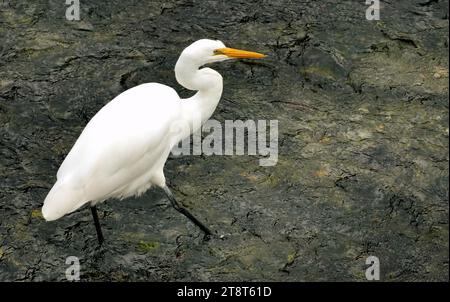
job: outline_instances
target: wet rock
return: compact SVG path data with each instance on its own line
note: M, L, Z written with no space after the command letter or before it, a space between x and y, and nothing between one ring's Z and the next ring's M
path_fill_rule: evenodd
M242 1L132 1L82 2L80 22L65 20L64 0L26 2L4 1L0 4L0 202L0 280L64 281L68 255L80 258L82 280L217 281L259 280L276 281L365 280L365 259L370 255L379 256L383 281L448 281L448 1L404 1L382 2L381 21L366 21L364 2L306 1L262 1L257 5ZM268 58L257 62L245 61L212 65L224 76L224 95L213 117L222 122L227 119L277 119L279 123L279 160L275 167L260 167L256 156L171 156L166 166L166 175L179 200L219 234L219 238L205 241L197 228L171 208L161 191L154 189L139 198L107 202L98 207L106 239L105 245L99 249L89 210L83 209L54 222L45 223L38 212L46 195L54 182L57 169L90 118L105 104L120 92L144 82L160 82L174 87L183 96L193 95L176 84L173 68L181 50L198 38L218 38L231 47L245 48L269 54Z

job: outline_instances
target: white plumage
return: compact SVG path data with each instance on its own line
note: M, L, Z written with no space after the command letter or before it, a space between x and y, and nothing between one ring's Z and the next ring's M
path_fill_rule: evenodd
M109 198L124 198L143 193L153 184L163 186L165 182L163 172L164 163L175 141L171 136L170 122L180 116L180 101L178 95L172 88L160 84L152 83L142 85L129 89L118 96L100 110L87 125L59 169L57 175L57 181L46 198L43 209L43 214L46 220L54 220L77 209L90 200L93 205ZM158 106L158 100L164 100L164 106Z
M89 202L93 205L110 198L122 199L130 196L142 194L153 185L165 188L163 168L172 147L182 139L198 129L201 125L195 125L194 119L200 116L202 122L207 120L213 113L220 99L222 91L222 77L215 71L209 68L198 69L204 64L234 58L258 58L263 56L255 53L226 48L222 42L210 40L199 40L184 50L177 63L175 71L178 82L189 89L198 91L192 98L182 100L173 88L157 83L143 84L123 92L106 105L90 120L57 172L57 180L45 199L42 211L44 218L49 221L58 219L66 214L74 211Z

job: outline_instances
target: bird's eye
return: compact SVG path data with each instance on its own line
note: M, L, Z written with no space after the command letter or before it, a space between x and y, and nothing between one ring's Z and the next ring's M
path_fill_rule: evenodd
M214 55L221 55L222 54L220 50L219 49L215 49L217 50L214 50Z

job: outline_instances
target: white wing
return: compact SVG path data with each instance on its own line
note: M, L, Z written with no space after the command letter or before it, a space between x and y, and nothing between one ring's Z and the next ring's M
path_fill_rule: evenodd
M177 93L170 87L155 83L149 83L132 88L119 95L101 109L89 122L62 164L57 174L57 181L45 200L43 210L44 217L48 220L54 220L80 207L85 203L105 196L132 181L150 168L142 165L142 158L146 163L156 162L166 149L170 147L169 135L172 123L180 116L180 99Z

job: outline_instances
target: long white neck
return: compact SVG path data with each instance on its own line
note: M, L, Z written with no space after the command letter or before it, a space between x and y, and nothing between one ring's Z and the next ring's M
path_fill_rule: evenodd
M198 130L204 122L211 117L221 97L223 88L223 80L221 74L210 68L205 68L199 69L202 64L197 64L181 56L177 62L175 69L176 78L179 83L187 89L197 91L195 95L187 99L182 99L182 112L183 120L189 124L189 133L184 133L184 137Z

